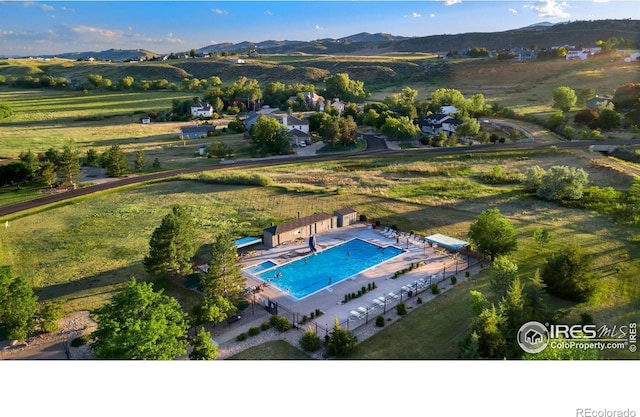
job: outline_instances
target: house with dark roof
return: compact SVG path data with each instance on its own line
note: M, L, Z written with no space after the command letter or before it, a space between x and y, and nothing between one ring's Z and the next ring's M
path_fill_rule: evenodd
M291 141L295 144L305 143L306 144L311 144L311 138L309 134L297 129L293 129L289 131L289 132L291 136Z
M600 96L596 95L596 96L586 101L586 104L587 108L596 109L603 106L607 106L611 101L613 99L613 95L604 95Z
M449 137L455 133L457 126L463 123L463 121L445 114L432 114L425 117L421 122L421 131L433 136L439 135L443 131Z
M198 126L183 126L179 129L181 130L180 137L182 139L196 139L203 138L208 136L212 133L216 131L216 126L212 125L200 125Z

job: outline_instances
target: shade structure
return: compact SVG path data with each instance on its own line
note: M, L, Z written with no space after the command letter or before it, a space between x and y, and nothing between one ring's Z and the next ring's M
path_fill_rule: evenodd
M235 245L238 249L253 245L255 244L262 243L262 239L261 238L251 237L245 237L238 239L235 241Z
M424 238L425 241L452 250L459 250L469 245L469 243L452 237L440 234L434 234Z

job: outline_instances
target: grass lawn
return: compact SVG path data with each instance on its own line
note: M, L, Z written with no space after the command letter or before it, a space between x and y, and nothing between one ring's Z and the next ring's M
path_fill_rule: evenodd
M228 360L307 360L311 358L300 350L292 346L284 340L276 340L274 341L270 341L258 346L249 348L228 358Z

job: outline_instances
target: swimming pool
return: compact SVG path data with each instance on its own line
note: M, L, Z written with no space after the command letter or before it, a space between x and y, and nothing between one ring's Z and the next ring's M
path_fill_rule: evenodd
M259 264L254 265L250 267L245 268L245 272L246 271L254 275L258 274L258 273L278 265L277 263L270 261L266 261Z
M264 270L256 275L260 279L271 283L284 291L297 298L303 298L328 286L339 282L389 260L403 253L402 249L393 246L381 247L360 239L353 239L346 242L286 264Z

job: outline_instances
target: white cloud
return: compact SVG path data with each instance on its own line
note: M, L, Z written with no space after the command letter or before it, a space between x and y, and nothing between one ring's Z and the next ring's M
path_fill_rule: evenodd
M420 13L414 12L410 15L405 17L415 18L418 18L422 16Z
M436 14L432 13L431 12L429 16L432 18L436 17Z
M461 0L443 0L443 2L445 5L446 6L450 6L455 4L460 3L463 1Z
M73 32L81 34L88 34L106 38L115 38L120 36L121 34L120 32L107 29L86 26L84 25L79 25L72 28Z
M169 32L167 35L165 40L170 43L178 44L182 44L184 43L181 39L175 38L172 32Z
M45 4L42 4L39 6L41 10L46 12L49 11L54 11L56 7Z
M322 27L317 24L315 26L316 31L317 30L322 30Z
M270 16L274 15L272 14L274 13L268 10L266 12L265 10L265 15Z
M514 14L517 14L518 12L518 10L511 8L509 8L508 11Z
M219 15L226 15L229 13L225 10L224 10L216 8L217 9L212 9L212 13L213 12Z
M542 18L568 18L572 16L566 10L569 6L567 2L563 2L559 3L555 0L544 0L542 1L538 1L531 5L526 5L522 7L528 8L538 13L538 16Z

